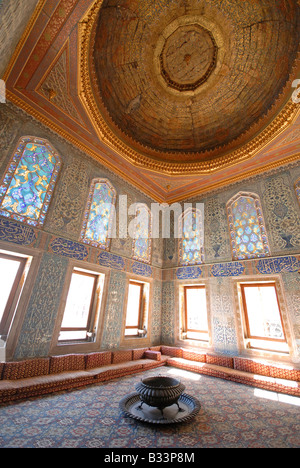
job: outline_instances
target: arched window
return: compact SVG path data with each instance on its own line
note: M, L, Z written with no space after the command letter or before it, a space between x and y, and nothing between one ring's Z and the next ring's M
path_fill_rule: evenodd
M1 182L0 189L0 215L9 218L26 223L32 226L39 227L43 225L50 202L61 165L61 161L59 156L51 145L47 140L30 137L23 137L19 141L8 168Z
M83 242L93 246L108 250L110 241L110 236L115 213L116 192L114 188L107 179L94 179L92 182L84 215L84 219L80 238Z
M233 259L238 260L262 257L270 255L270 250L267 236L259 197L254 194L240 192L227 203L227 209Z
M179 256L180 264L185 265L196 265L204 262L204 240L203 217L202 212L198 209L189 208L179 217Z
M295 188L296 194L299 202L300 204L300 179L298 179L295 184Z
M152 247L152 218L150 209L144 204L135 204L135 212L136 216L133 222L134 224L133 249L133 259L143 262L147 263L151 263Z

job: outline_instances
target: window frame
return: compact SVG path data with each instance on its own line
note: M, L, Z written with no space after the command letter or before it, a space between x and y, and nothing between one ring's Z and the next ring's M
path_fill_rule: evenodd
M209 319L208 307L207 296L207 289L205 284L181 284L183 294L182 309L182 321L181 334L184 340L188 340L200 342L209 344L210 340ZM207 326L207 330L200 330L188 329L188 323L187 290L190 289L197 289L204 290L206 299L206 310ZM187 336L189 332L193 333L206 334L206 338L198 337L192 338Z
M300 178L298 178L295 182L294 186L297 199L300 205Z
M129 280L128 287L128 295L126 308L125 323L125 327L124 334L125 338L129 338L138 337L138 333L136 334L126 334L126 330L135 329L141 329L143 317L144 295L144 283L139 282L134 280ZM139 305L138 318L138 322L137 326L126 326L127 317L128 303L130 285L140 286Z
M287 338L280 302L278 294L276 282L274 281L263 281L243 282L239 284L241 296L242 306L243 311L244 333L244 340L246 341L246 345L247 349L263 351L268 352L278 352L286 354L290 351L279 351L278 349L274 349L274 347L267 348L263 347L262 348L255 346L251 345L251 340L255 340L260 341L274 343L285 343L289 349L289 344ZM248 287L273 287L274 289L278 306L279 316L284 338L283 339L279 339L267 337L263 337L251 336L250 329L245 290Z
M132 259L139 262L150 265L152 258L152 223L153 225L152 213L148 206L144 203L137 203L133 206L135 206L135 218L132 222L134 223L134 228L132 244ZM143 258L136 253L136 244L139 238L137 235L137 211L140 215L142 209L147 212L148 220L148 235L147 239L148 243L147 254L147 258Z
M31 262L30 257L22 256L18 253L14 254L14 253L0 251L0 258L5 258L10 260L19 262L19 266L4 309L2 317L0 321L0 336L7 338L8 334L13 322L18 304L22 293L25 281L28 271L28 266Z
M48 140L41 138L29 136L24 136L19 139L7 167L0 181L0 187L3 193L0 196L0 215L8 219L12 219L30 226L41 228L43 227L52 199L55 188L60 171L62 163L60 156ZM45 196L43 202L40 198L41 205L35 219L12 210L8 210L2 205L7 195L11 188L12 182L18 170L27 146L31 144L45 147L54 160L52 175L47 186Z
M81 224L81 230L79 238L79 241L97 248L105 251L109 251L110 249L112 234L113 227L115 222L116 212L116 202L117 192L115 188L111 183L109 179L105 178L94 178L89 187L89 192ZM90 220L90 216L92 208L92 203L95 196L96 188L97 185L106 185L110 191L111 190L113 194L112 199L110 205L111 210L108 217L108 226L106 232L106 236L105 245L99 241L90 239L86 237L86 234Z
M71 276L71 280L69 286L69 290L70 288L71 282L74 274L77 274L94 278L93 288L90 299L89 307L89 311L87 319L87 325L85 328L81 327L61 327L59 332L78 331L86 331L87 334L92 332L95 325L95 319L97 296L97 290L99 283L99 275L87 272L88 271L80 271L80 269L74 268ZM70 343L71 342L86 342L88 339L88 334L85 340L81 339L65 340L67 339L61 340L58 339L59 343L66 342ZM64 314L63 313L62 323L64 318ZM68 295L67 298L68 300Z
M52 340L51 349L52 353L62 352L62 347L65 348L66 352L72 352L78 345L81 353L82 347L86 347L88 350L94 348L99 344L100 334L102 333L104 314L103 308L105 305L104 295L107 295L107 283L106 272L93 267L96 265L90 265L84 266L78 262L72 262L69 266L69 271L66 278L65 288L61 302L60 312L57 318L55 329ZM83 339L66 339L60 340L59 336L61 332L64 315L73 274L74 272L87 273L98 278L94 286L93 291L90 311L93 310L90 323L90 336ZM78 331L78 328L74 327L69 327L74 329L74 331Z
M242 191L237 193L231 198L230 198L226 204L227 217L227 221L229 232L231 252L233 261L241 261L250 259L270 257L271 251L264 217L260 198L257 194L250 192L244 192ZM263 247L263 252L259 253L252 254L248 252L242 255L238 253L238 245L236 241L236 235L237 231L234 225L234 217L232 211L232 206L242 198L249 198L253 200L256 212L257 219L257 223L259 227L261 240Z
M200 265L204 263L204 222L203 224L204 215L199 208L189 208L181 214L177 220L178 226L179 239L178 246L178 251L179 261L181 266L195 266ZM185 218L192 215L195 214L197 218L201 220L200 234L199 241L200 245L198 250L199 254L199 260L188 261L184 261L183 256L184 249L183 245L183 241L185 237L185 233L184 229L185 225Z

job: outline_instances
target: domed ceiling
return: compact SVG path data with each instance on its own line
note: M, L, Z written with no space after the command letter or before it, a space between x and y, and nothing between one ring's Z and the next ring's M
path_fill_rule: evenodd
M2 78L6 84L7 100L19 107L79 149L156 201L171 203L211 191L287 164L298 162L300 158L300 105L292 99L295 80L300 79L300 66L298 52L300 33L300 5L298 0L39 0L32 16ZM17 28L11 27L10 35L17 34ZM9 0L15 9L17 0Z
M137 0L105 0L102 4L92 35L91 48L91 65L93 80L93 89L99 112L109 127L121 141L149 158L179 162L202 161L216 158L245 144L273 119L290 95L293 67L298 51L300 27L297 1L260 0L244 1L163 0L148 2Z

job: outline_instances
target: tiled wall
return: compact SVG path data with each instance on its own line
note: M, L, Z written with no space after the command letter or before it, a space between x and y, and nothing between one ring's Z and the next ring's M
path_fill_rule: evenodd
M188 202L204 203L205 215L205 264L192 267L179 266L177 239L154 239L152 265L147 265L131 260L132 242L130 238L112 240L109 253L78 242L82 217L90 184L94 177L107 177L116 189L118 194L127 195L129 205L134 202L151 203L150 199L116 175L76 149L62 139L10 105L0 107L0 176L2 176L17 142L21 136L30 135L48 139L62 157L62 168L43 229L35 229L0 217L0 249L26 248L41 256L39 267L29 295L24 318L20 326L14 353L16 359L35 356L44 356L49 353L69 261L77 261L85 264L102 266L110 272L106 301L101 349L116 348L121 345L121 333L127 280L130 275L152 282L151 309L151 344L178 344L178 289L181 284L203 282L208 285L210 299L211 347L214 351L230 354L240 353L237 319L237 305L234 290L237 279L277 277L280 282L291 328L294 349L293 359L298 362L300 358L300 218L300 206L294 190L294 183L300 176L300 165L291 166L234 185ZM229 234L226 215L226 202L239 191L249 191L260 196L273 258L232 262Z

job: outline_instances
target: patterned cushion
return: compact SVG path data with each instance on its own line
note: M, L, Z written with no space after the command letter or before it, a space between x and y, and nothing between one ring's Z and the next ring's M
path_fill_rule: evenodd
M216 365L229 368L234 368L234 359L226 356L220 356L208 354L206 356L206 361L207 363Z
M16 393L16 391L15 382L9 381L0 381L0 400L1 402L5 401L9 401Z
M161 352L162 354L167 355L173 357L182 357L182 350L183 349L174 347L166 346L161 346Z
M22 361L16 362L9 362L5 363L3 373L3 380L15 380L33 377L45 375L49 375L49 362L50 362L49 358L39 358L37 359L30 359Z
M6 363L2 362L0 364L0 381L2 379L3 371L5 364Z
M50 357L50 374L54 374L69 371L85 370L85 354L69 354L71 355L55 356Z
M143 368L143 363L141 362L131 361L127 361L125 362L121 362L117 364L111 368L111 371L113 375L119 375L125 373L129 373L127 372L133 370L131 371L142 370Z
M133 349L133 360L138 360L143 358L144 357L144 353L149 349L147 348L139 348L137 349Z
M149 349L155 351L161 351L161 346L152 346L154 347L150 347Z
M147 359L151 359L157 361L161 361L161 352L159 351L147 350L145 353L145 358Z
M182 357L185 359L198 362L206 362L206 354L196 351L186 350L188 349L183 349L182 352Z
M113 354L112 362L113 364L125 362L133 360L132 359L132 350L120 350L118 351L114 351Z
M248 372L254 374L262 375L266 376L270 376L270 366L254 360L243 358L234 357L234 368L241 371Z
M101 352L91 353L86 355L86 369L90 369L100 367L111 364L112 360L112 353L109 351L103 351L105 352Z
M271 377L282 379L285 379L292 380L300 382L300 369L295 369L291 367L282 365L283 366L277 366L270 365L270 373Z

